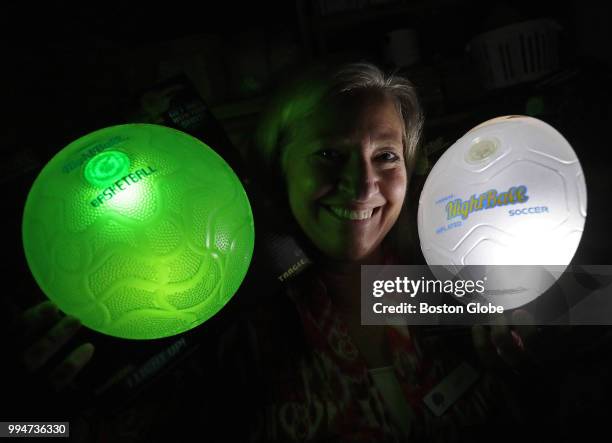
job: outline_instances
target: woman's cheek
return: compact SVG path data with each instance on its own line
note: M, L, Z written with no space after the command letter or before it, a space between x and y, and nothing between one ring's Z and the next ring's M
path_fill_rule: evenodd
M317 200L330 192L333 186L330 177L326 174L324 170L315 168L309 165L307 169L302 171L301 177L298 180L301 194L308 200L311 201Z
M287 176L290 205L295 218L302 222L315 216L317 200L326 193L325 189L321 185L321 183L313 172L307 168L292 168L291 174Z
M396 169L390 170L385 174L383 179L384 193L388 201L391 201L396 204L402 204L407 190L407 178L405 170L401 169Z

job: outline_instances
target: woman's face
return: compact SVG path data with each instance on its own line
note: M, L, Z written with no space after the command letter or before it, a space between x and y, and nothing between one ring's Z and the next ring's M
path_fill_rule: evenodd
M359 261L365 259L375 251L398 218L405 196L407 185L407 175L403 154L403 124L392 98L380 93L370 92L344 99L339 103L303 121L286 150L285 167L290 207L294 216L306 235L321 252L333 260L346 261Z

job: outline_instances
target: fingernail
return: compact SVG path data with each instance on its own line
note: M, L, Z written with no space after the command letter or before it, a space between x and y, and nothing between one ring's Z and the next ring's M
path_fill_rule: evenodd
M85 358L92 354L94 354L93 353L95 349L94 345L90 343L86 343L79 349L78 354L78 358L81 359Z

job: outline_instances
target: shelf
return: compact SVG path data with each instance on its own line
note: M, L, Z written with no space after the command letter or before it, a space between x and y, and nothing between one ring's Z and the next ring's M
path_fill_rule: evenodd
M320 16L318 18L320 29L326 31L349 27L366 23L394 17L399 15L420 14L431 12L436 9L458 4L458 0L442 0L428 1L420 0L413 3L409 2L404 2L373 7L372 6L357 10L334 13L330 15Z

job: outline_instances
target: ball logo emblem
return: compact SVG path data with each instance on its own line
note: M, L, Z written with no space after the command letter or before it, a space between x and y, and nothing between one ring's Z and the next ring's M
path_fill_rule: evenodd
M466 158L468 162L475 163L479 163L486 160L494 154L497 150L499 142L494 139L485 139L483 140L479 140L474 143L468 152Z
M92 158L86 165L84 173L85 179L95 186L104 186L115 179L120 177L128 173L130 165L129 159L127 155L119 151L105 151Z

